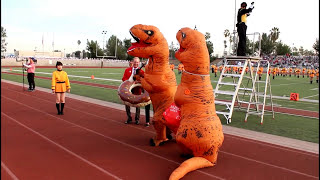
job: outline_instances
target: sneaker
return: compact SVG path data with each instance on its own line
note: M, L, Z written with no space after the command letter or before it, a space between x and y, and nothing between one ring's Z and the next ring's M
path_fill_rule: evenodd
M133 121L129 119L126 121L125 120L125 124L129 124Z
M32 92L31 91L33 90L29 88L28 91Z
M136 120L135 123L137 126L139 124L139 120Z
M150 123L146 123L145 126L148 127L150 126Z

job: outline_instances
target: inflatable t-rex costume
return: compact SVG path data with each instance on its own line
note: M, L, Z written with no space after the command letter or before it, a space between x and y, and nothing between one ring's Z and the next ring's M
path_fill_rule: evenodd
M138 76L137 80L141 80L142 87L149 93L152 102L154 113L153 120L153 124L156 131L156 136L150 140L151 145L157 146L161 143L168 140L167 137L167 133L169 136L170 131L165 125L165 120L163 116L163 112L167 109L174 100L174 96L177 88L176 80L174 72L170 69L169 64L169 50L167 42L157 27L139 24L134 26L130 29L130 33L137 42L132 44L132 46L128 49L127 53L132 56L136 56L144 58L148 58L148 63L145 68L144 77L140 78Z
M177 131L176 138L177 144L181 147L184 154L194 155L195 156L183 162L171 175L169 179L174 180L179 179L189 172L200 168L213 166L217 163L218 149L222 144L224 137L220 120L216 113L215 108L213 90L210 79L210 64L209 55L204 35L197 31L189 28L182 28L177 33L176 38L180 44L180 48L175 55L177 59L183 63L185 71L183 73L181 79L181 83L178 87L175 97L175 103L181 110L181 120L180 125Z

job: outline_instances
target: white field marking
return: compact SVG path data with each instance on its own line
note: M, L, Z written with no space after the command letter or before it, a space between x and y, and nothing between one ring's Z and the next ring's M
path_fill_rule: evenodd
M266 144L262 142L258 141L254 141L250 139L247 140L258 144L263 145L270 147L272 147L278 149L285 150L297 153L303 154L310 155L309 153L302 152L300 152L304 150L299 151L293 150L295 149L290 149L284 148L270 144ZM81 111L77 109L72 108L68 106L67 108L72 110L77 111L81 113L84 113L95 117L100 118L103 120L109 120L116 123L123 125L125 124L123 123L106 117L98 116L98 115L87 112ZM128 127L133 128L144 131L148 132L155 135L156 133L153 131L148 130L144 129L134 126L125 126ZM51 103L51 101L45 100L35 96L33 96L31 97L36 98L40 100L45 101L49 103ZM19 92L15 92L17 93L29 96L31 96L31 95L26 94ZM88 104L94 104L89 102L81 101ZM291 115L293 114L283 113L279 113L282 114ZM239 137L235 136L239 139L243 139L243 137ZM319 155L315 155L311 154L311 156L319 157L317 156ZM15 91L8 88L4 88L8 90ZM264 110L270 112L272 111ZM313 118L311 117L306 117L309 118ZM303 116L301 117L305 117L307 116ZM278 113L280 112L275 112ZM109 108L111 108L110 106ZM124 111L123 109L122 111Z
M2 112L0 113L18 124L23 127L27 129L35 134L36 134L49 142L55 145L72 155L78 158L91 166L108 175L114 178L115 179L120 179L118 180L122 179L113 174L107 171L95 164L89 161L77 154L72 151L71 151L63 146L55 142L38 132L27 126L22 123L21 123L15 119ZM10 99L9 97L8 99Z
M27 107L34 110L45 114L53 117L59 120L67 123L73 125L73 127L79 127L77 128L83 129L97 135L113 141L123 145L126 146L130 147L134 149L145 153L159 158L165 160L166 160L175 164L180 165L180 163L153 153L142 149L113 138L109 136L105 135L95 131L79 125L73 123L57 117L50 114L44 111L39 110L32 107L27 106L15 100L1 95L1 97L5 98L23 106ZM32 129L15 120L2 112L1 113L7 116L15 121L22 126L34 132L40 136L44 138L62 148L67 151L67 152L72 153L72 152L60 145L54 142L37 132L32 130ZM200 170L196 170L201 173L217 179L224 180L223 178L204 172ZM74 155L78 157L78 155L74 154ZM83 158L84 161L88 161L86 160ZM100 168L100 167L97 166L96 168ZM91 163L89 160L88 163ZM101 168L103 171L105 170ZM81 158L80 155L79 158ZM94 165L93 162L92 165Z
M19 180L11 170L1 161L1 167L4 168L4 169L10 176L13 180Z
M101 73L104 74L122 74L120 73Z
M319 96L319 94L315 94L315 95L304 97L305 98L314 97L315 96Z
M302 84L300 83L287 83L289 84L284 84L272 85L272 87L277 86L282 86L289 85L298 84Z
M309 89L312 90L319 90L319 88L312 88L314 89Z
M70 122L52 115L46 112L33 108L7 97L1 96L12 101L29 108L43 113L51 116L55 118L73 125L73 126L78 127L82 129L86 130L94 134L99 135L103 137L119 143L123 145L128 146L139 151L152 155L161 159L163 159L176 164L181 164L177 162L158 155L142 149L126 143L108 136L95 131L76 124ZM229 155L231 155L240 158L257 163L258 163L283 170L302 175L309 177L318 179L319 178L308 174L286 168L271 164L260 161L231 153L223 151L218 151ZM223 178L206 173L200 170L197 170L197 171L209 176L220 179L224 179Z
M303 173L293 170L282 167L277 166L273 165L263 162L255 160L254 159L248 158L234 154L225 152L223 152L223 153L233 156L240 158L247 159L247 160L263 164L263 165L267 165L275 168L279 168L283 170L289 171L294 173L306 176L312 178L318 179L319 177L314 176L307 174Z
M103 78L99 78L95 77L94 79L104 80L109 81L122 82L122 80L113 79ZM72 75L68 74L68 77L76 77L80 78L91 79L91 77L86 76L82 76ZM43 74L52 75L52 73L42 72L37 72L34 74ZM18 70L11 70L13 71L17 71L21 72Z

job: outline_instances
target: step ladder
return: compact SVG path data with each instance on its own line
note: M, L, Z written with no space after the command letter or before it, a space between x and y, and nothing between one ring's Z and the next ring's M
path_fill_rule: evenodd
M221 105L226 106L226 111L216 111L217 114L221 114L227 119L227 124L231 123L232 114L235 106L238 106L239 110L246 109L246 115L245 122L250 114L256 113L261 115L261 123L263 122L264 108L266 96L266 89L269 85L270 90L270 94L272 109L272 113L273 111L272 97L271 93L270 78L266 79L265 84L265 90L263 103L259 102L259 85L260 81L257 81L258 72L257 70L255 74L253 71L253 63L257 63L257 69L259 69L261 61L260 57L234 56L224 57L224 65L214 92L214 96L219 98L215 102L216 105ZM234 72L228 73L225 68L231 68L235 67L242 68L241 74ZM255 107L255 111L250 112L252 103ZM245 71L248 66L249 72L247 75ZM243 84L244 80L245 79L247 80L247 84ZM242 93L242 99L238 98ZM259 109L262 103L262 111ZM267 68L270 68L270 65L268 64ZM225 91L223 87L227 87ZM243 108L243 104L245 104L245 108Z

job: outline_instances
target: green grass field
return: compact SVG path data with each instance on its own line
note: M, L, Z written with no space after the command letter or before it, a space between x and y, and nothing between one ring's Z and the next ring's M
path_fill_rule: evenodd
M275 119L268 115L264 115L264 124L260 126L260 117L253 115L249 115L248 122L244 123L245 112L235 110L232 117L232 122L230 126L278 135L311 142L319 143L319 119L302 117L277 113L275 115ZM273 98L274 105L282 107L314 111L318 111L320 103L300 101L289 101L290 92L299 93L301 100L301 98L319 101L319 88L317 83L310 84L309 78L305 77L306 78L287 77L289 76L283 77L277 76L275 80L271 79L272 92L273 96L287 97L287 99L281 99ZM71 80L103 84L116 86L120 85L124 69L125 68L65 68L63 69L68 73L70 81ZM72 93L75 94L111 102L122 104L115 90L71 83L72 89ZM55 68L37 68L35 76L50 77ZM2 73L0 78L17 82L22 82L22 77L19 76ZM36 79L36 86L47 88L51 88L51 84L50 80ZM211 73L211 79L213 88L215 88L217 82L220 74L216 77ZM21 68L12 68L12 72L22 74ZM180 82L181 74L178 74L178 70L175 70L178 85ZM226 125L226 121L224 117L219 115L222 123ZM94 75L95 79L90 79L91 75ZM7 70L10 68L2 68L2 70ZM216 106L217 109L225 107ZM27 78L25 78L25 83L27 82ZM220 95L217 99L222 98ZM266 105L270 104L269 100Z

